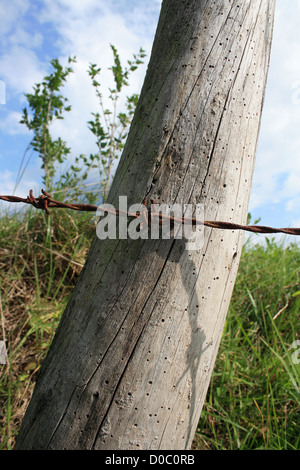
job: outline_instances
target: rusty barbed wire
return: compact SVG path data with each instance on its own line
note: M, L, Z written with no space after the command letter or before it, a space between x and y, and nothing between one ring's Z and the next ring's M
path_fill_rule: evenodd
M157 211L155 203L151 198L151 203L154 209L148 214L146 207L146 199L143 203L145 207L144 217L150 226L151 222L154 218L159 218L159 223L162 224L164 220L168 220L174 224L182 224L188 222L192 223L192 225L202 225L213 228L225 230L241 230L254 233L265 234L274 234L281 233L298 236L300 235L300 228L276 228L258 225L243 225L222 221L202 221L195 218L179 217L174 217L162 214ZM79 211L85 211L92 212L101 211L114 214L118 216L123 215L130 217L138 218L141 213L134 213L127 211L116 209L109 209L106 207L84 204L72 204L54 200L47 192L42 189L42 195L35 198L32 190L29 191L29 195L25 198L15 196L1 195L0 199L8 202L29 204L38 209L44 210L48 216L50 213L49 208L64 208Z

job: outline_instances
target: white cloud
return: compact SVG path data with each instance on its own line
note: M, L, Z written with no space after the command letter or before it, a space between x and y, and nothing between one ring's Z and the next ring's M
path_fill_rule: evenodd
M43 37L41 33L40 32L30 31L26 31L21 25L17 25L14 30L14 34L10 37L10 46L17 46L29 44L31 48L37 48L42 46L43 42Z
M14 179L14 175L11 171L7 170L2 171L4 172L0 172L0 180L1 194L12 194L13 192L15 183L13 177Z
M295 198L288 202L286 207L288 212L296 212L300 213L300 197L296 198Z
M34 49L42 45L43 40L42 33L31 29L30 21L24 19L32 9L31 3L27 0L1 0L0 7L1 28L0 43L2 52L0 55L0 67L1 79L6 82L7 94L9 99L10 94L22 94L29 91L34 83L40 79L47 70L37 57Z
M300 194L300 172L295 173L291 172L286 179L283 185L283 187L281 192L284 196L288 196L291 198L297 198Z
M20 120L22 116L21 112L12 111L10 112L9 112L5 119L0 121L0 129L4 131L6 134L11 135L24 134L30 136L30 132L26 129L24 125L20 124Z
M36 55L33 51L23 46L12 46L8 52L0 56L0 63L1 77L6 83L7 94L11 92L22 94L31 90L33 85L42 79L46 72L45 65L41 64Z
M34 178L24 178L20 183L15 191L16 180L16 176L13 172L8 170L4 170L3 172L0 172L0 181L1 195L11 195L13 194L20 197L25 197L28 193L29 188L35 190L35 194L38 190L38 186Z
M297 220L293 220L292 223L292 227L295 228L300 228L300 219L295 219Z
M286 207L292 207L292 199L300 197L300 142L299 138L300 116L300 65L299 58L300 54L299 3L292 0L288 3L284 0L277 0L277 5L270 68L267 86L265 103L264 107L255 169L249 209L258 211L266 205L284 203Z
M59 0L45 0L44 7L39 15L41 23L48 22L52 23L58 33L57 42L60 47L62 55L67 55L74 54L83 59L99 63L105 67L110 65L110 55L107 47L109 43L113 43L119 50L121 57L128 57L140 46L151 47L152 41L152 34L144 34L142 38L134 29L127 27L124 15L119 14L116 10L112 11L108 6L107 2L96 0L81 1ZM135 12L139 12L140 17L147 18L147 9L144 8L145 2L142 2L141 8L135 8ZM141 41L148 42L142 44Z
M3 40L6 34L14 30L16 24L22 19L23 15L27 12L30 7L30 2L27 0L1 0L0 7L1 29L2 36L1 39Z
M52 133L54 137L60 135L72 148L74 156L80 153L88 154L96 150L93 136L87 127L87 121L91 119L91 112L100 111L98 102L87 71L90 63L95 63L101 67L100 83L106 107L110 108L108 88L113 86L113 75L108 69L113 63L113 56L109 43L115 45L120 55L122 65L127 66L127 60L132 59L132 54L137 52L141 46L148 51L146 62L130 76L130 87L125 87L123 99L119 103L119 111L124 103L125 96L140 91L143 81L150 53L157 18L152 25L152 31L142 38L126 22L125 16L109 9L106 2L97 0L80 1L58 0L44 0L43 8L39 15L39 20L42 24L51 23L57 32L56 40L60 50L60 62L65 63L68 56L76 55L78 61L72 66L74 74L70 74L62 92L68 97L72 109L70 113L66 113L64 121L57 121L52 127ZM144 5L136 4L134 9L141 23L149 22L149 2L140 2Z

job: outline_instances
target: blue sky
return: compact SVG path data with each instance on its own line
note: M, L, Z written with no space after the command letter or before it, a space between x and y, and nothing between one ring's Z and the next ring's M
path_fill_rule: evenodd
M77 62L64 90L73 110L53 126L53 136L61 136L72 148L72 155L96 151L93 137L86 125L93 111L97 111L95 96L86 71L90 62L97 63L103 70L102 77L103 89L110 85L111 76L106 69L113 63L109 43L116 45L124 64L142 46L147 52L146 62L149 58L160 9L161 0L0 0L0 103L5 83L5 104L0 104L0 194L12 194L24 152L31 138L30 133L19 123L22 109L26 104L24 93L32 91L33 84L39 82L51 69L49 61L57 57L65 65L69 55L77 55ZM249 209L254 219L260 217L263 224L277 226L300 226L300 9L300 0L277 0L276 14L271 61ZM15 194L25 197L30 187L39 192L41 185L40 160L33 156ZM143 82L147 63L132 77L130 88L126 93L139 92Z

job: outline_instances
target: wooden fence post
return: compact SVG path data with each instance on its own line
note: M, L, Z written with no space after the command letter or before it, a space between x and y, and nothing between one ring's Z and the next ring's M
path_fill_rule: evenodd
M202 246L196 250L187 250L183 239L94 239L85 266L63 316L43 366L17 438L16 449L189 449L194 435L210 380L234 284L243 243L243 232L205 228ZM145 81L125 148L107 201L118 208L119 196L128 196L128 205L142 202L145 197L152 198L159 204L203 204L205 219L245 223L269 62L275 5L275 0L164 0Z

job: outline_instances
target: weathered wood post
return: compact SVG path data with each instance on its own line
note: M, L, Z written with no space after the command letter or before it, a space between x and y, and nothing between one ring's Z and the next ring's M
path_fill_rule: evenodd
M17 440L16 449L188 449L192 441L210 380L237 271L243 242L243 233L205 228L203 248L196 250L186 251L185 240L121 239L102 241L95 237L79 281L64 314L38 380ZM204 204L205 219L245 223L269 61L275 4L275 0L164 0L147 73L126 146L111 189L108 201L117 208L119 195L128 196L128 205L141 202L145 196L153 198L157 203Z

